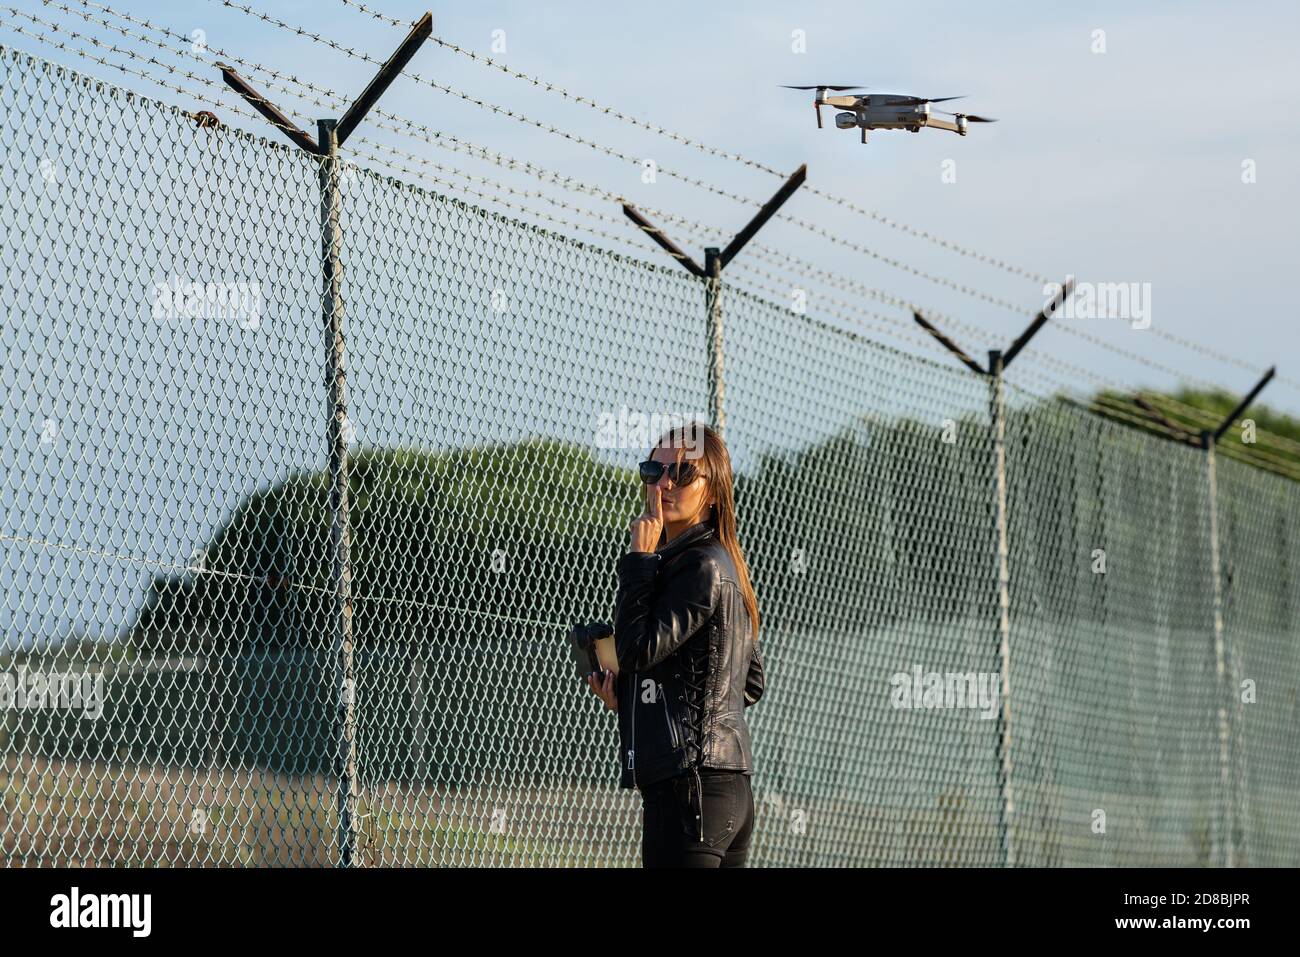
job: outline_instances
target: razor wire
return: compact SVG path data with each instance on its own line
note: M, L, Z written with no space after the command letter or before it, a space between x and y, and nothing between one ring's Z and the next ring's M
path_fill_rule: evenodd
M639 862L639 801L617 785L617 726L569 665L565 634L574 621L612 620L615 563L639 503L635 470L664 420L708 417L704 287L673 264L643 261L349 164L340 171L353 601L353 682L344 681L333 611L318 158L234 129L198 126L188 114L16 51L0 49L0 397L0 570L0 860L11 866L337 865L340 859L340 714L356 721L356 863L372 866L632 866ZM1300 602L1300 489L1293 482L1009 386L996 406L984 377L892 349L758 292L723 282L726 409L741 537L762 609L767 692L753 709L756 866L1300 864L1297 607ZM993 419L1005 417L1010 654L999 653ZM1004 672L1012 692L1003 711L994 690Z
M379 127L435 145L487 160L510 169L522 169L533 175L571 190L618 201L613 194L562 175L538 168L533 164L504 156L402 117L375 109L375 122ZM369 145L419 165L420 169L413 169L400 160L378 156L366 150L353 150L359 158L477 198L499 207L561 225L567 229L579 229L618 245L627 245L621 237L500 199L499 195L487 195L462 186L449 184L428 172L429 167L440 169L440 165L391 146L360 137L353 143ZM125 36L171 52L184 58L184 54L155 39L141 36L116 24L90 14L89 9L98 9L120 19L139 25L175 40L189 42L188 38L179 33L88 0L76 0L88 9L79 11L51 0L40 0L43 4L92 23L98 24ZM211 53L227 57L260 73L272 77L270 85L272 89L306 99L317 106L330 106L336 95L329 90L248 61L241 57L212 48ZM1069 326L1058 327L1064 332L1086 340L1099 347L1129 360L1172 376L1177 371L1153 361L1149 357L1119 348L1109 341ZM1253 364L1223 355L1200 344L1161 330L1153 330L1155 334L1214 359L1257 372ZM994 305L1031 317L1033 313L1011 302L960 285L939 277L935 281ZM812 272L824 277L828 274L806 261L784 252L771 251L758 244L753 244L755 257L771 262L774 254L804 273ZM138 75L164 87L184 92L167 81L107 61L79 49L69 48L73 53L121 70L130 75ZM906 303L880 291L866 287L862 294L919 310L932 317L942 319L946 325L961 324L932 310ZM12 13L55 28L72 38L80 38L97 46L103 46L97 39L87 37L14 8L9 8ZM141 58L131 50L110 46L113 52L146 62L172 73L178 72L176 67L164 64L153 58ZM15 25L10 25L17 33L33 36L45 43L64 49L65 44ZM182 76L212 87L220 86L209 78L197 76L188 70L179 71ZM646 209L666 221L690 224L689 220L668 213ZM904 268L923 278L934 278L902 263ZM919 341L891 331L890 336L896 340ZM1217 384L1198 378L1197 384L1213 389ZM496 184L493 189L515 193L519 192ZM330 97L330 103L324 103L313 92ZM1276 378L1284 384L1294 384L1284 375ZM264 16L282 28L292 26ZM250 8L236 7L245 13L256 14ZM582 215L592 215L592 210L578 209ZM869 255L879 258L873 250L862 249ZM548 204L557 204L553 198L543 197ZM287 79L294 86L285 86L280 79ZM1083 375L1096 379L1094 375L1085 371ZM868 318L868 323L877 321L878 317ZM1273 439L1261 431L1261 438ZM887 260L891 265L901 265L895 261ZM308 35L298 27L297 32Z
M639 119L613 107L579 94L575 94L552 82L520 72L492 58L435 35L431 41L464 57L578 104L714 157L725 159L784 179L787 174L758 161L701 142L653 123ZM1043 285L1054 283L1048 277L1004 260L948 240L854 203L848 198L830 193L811 184L805 184L805 192L888 227L934 244L943 249ZM1257 364L1230 355L1163 329L1155 328L1151 333L1218 362L1254 372L1259 372ZM352 56L361 56L357 52L308 30L258 12L251 7L226 0L213 1ZM340 0L346 6L353 7L366 15L394 26L409 27L405 21L381 13L353 0ZM1294 388L1300 386L1300 382L1287 376L1279 376L1278 381ZM976 292L976 296L998 305L1006 304L995 297ZM109 9L91 0L76 0L86 5ZM503 112L497 105L476 103L495 112ZM1020 307L1007 303L1015 311Z

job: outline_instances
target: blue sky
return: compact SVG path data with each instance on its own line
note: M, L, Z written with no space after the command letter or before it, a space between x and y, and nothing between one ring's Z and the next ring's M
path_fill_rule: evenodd
M1036 392L1063 385L1085 390L1100 384L1167 387L1182 379L1244 391L1270 362L1281 367L1265 398L1276 407L1300 414L1300 372L1288 368L1298 338L1282 283L1294 258L1300 66L1292 55L1300 12L1288 3L749 3L689 4L669 1L652 5L593 3L478 3L435 6L435 33L510 66L706 143L789 171L806 161L812 185L911 226L1045 276L1150 284L1152 330L1109 319L1073 319L1076 328L1113 346L1110 350L1050 324L1034 345L1099 377L1091 380L1027 353L1011 379ZM641 182L640 169L414 82L401 79L382 104L404 117L652 206L715 225L720 242L753 211L662 175L654 185ZM780 180L736 163L716 159L547 93L435 45L426 45L410 69L469 94L753 198L771 194ZM209 45L355 96L375 67L210 0L162 3L122 0L109 6L187 34L202 28ZM975 299L778 221L761 238L852 280L985 329L952 331L975 355L1010 340L1028 320L1007 307ZM1000 118L963 138L941 132L879 133L863 148L853 132L814 128L809 96L777 86L824 81L862 84L875 91L968 96L959 107ZM1031 311L1042 303L1041 284L974 261L810 195L796 195L787 211L877 253ZM404 33L339 1L248 2L256 9L383 59ZM617 214L611 203L569 194L528 177L369 126L360 135L525 189L540 189L581 206ZM114 80L240 124L224 91L202 91L192 99L119 75ZM127 46L130 41L32 0L14 0L23 9ZM411 21L429 7L403 0L375 0L372 7ZM905 311L842 292L834 294L895 320L911 336ZM109 72L64 52L42 54L101 76ZM310 130L313 108L273 93ZM1161 330L1238 361L1224 362L1158 334ZM792 52L794 30L805 31L806 53ZM1242 183L1242 163L1255 163L1256 183ZM32 39L0 32L17 46L38 50ZM505 53L490 50L496 30L504 31ZM945 161L955 162L956 182L942 182ZM934 354L932 345L908 341L903 347ZM1105 32L1105 53L1094 52L1097 29Z

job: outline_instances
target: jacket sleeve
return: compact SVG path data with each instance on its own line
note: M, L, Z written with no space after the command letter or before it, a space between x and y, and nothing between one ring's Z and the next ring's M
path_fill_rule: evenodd
M664 660L696 633L713 615L718 597L720 574L717 565L699 550L692 550L673 561L666 572L660 573L660 557L657 553L627 552L618 561L619 582L615 613L615 642L620 671L645 671Z
M759 644L755 641L747 675L744 696L744 707L748 707L758 702L764 692L765 684L765 673Z

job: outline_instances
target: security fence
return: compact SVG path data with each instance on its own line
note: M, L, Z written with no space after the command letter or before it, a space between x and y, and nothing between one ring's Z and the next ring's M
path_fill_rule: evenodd
M564 637L573 622L612 619L615 563L640 502L634 467L651 440L637 415L709 412L704 286L674 266L618 255L350 165L339 178L345 379L328 374L336 356L322 307L320 162L302 151L196 122L174 109L13 51L0 51L1 478L1 843L7 865L637 865L640 801L617 787L616 722L572 673ZM1300 490L1291 482L967 372L896 351L728 285L724 298L726 435L735 468L740 531L762 608L768 692L752 710L758 813L754 865L1299 865ZM997 553L999 474L1005 485L1006 619Z

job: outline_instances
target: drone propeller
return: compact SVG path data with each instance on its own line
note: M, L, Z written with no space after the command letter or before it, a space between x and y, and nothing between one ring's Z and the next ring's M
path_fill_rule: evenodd
M996 118L989 118L971 114L955 113L951 113L948 111L936 111L938 112L957 117L964 117L968 122L985 123L997 122Z
M957 99L964 98L964 96L954 96L939 98L927 98L907 96L899 97L885 101L884 105L891 106L909 106L930 103L944 102Z
M788 86L784 84L782 88L801 90L817 90L817 95L814 101L814 106L817 119L817 125L819 129L823 127L822 118L820 110L822 103L822 94L825 90L842 91L850 91L864 88L859 86L843 85Z

